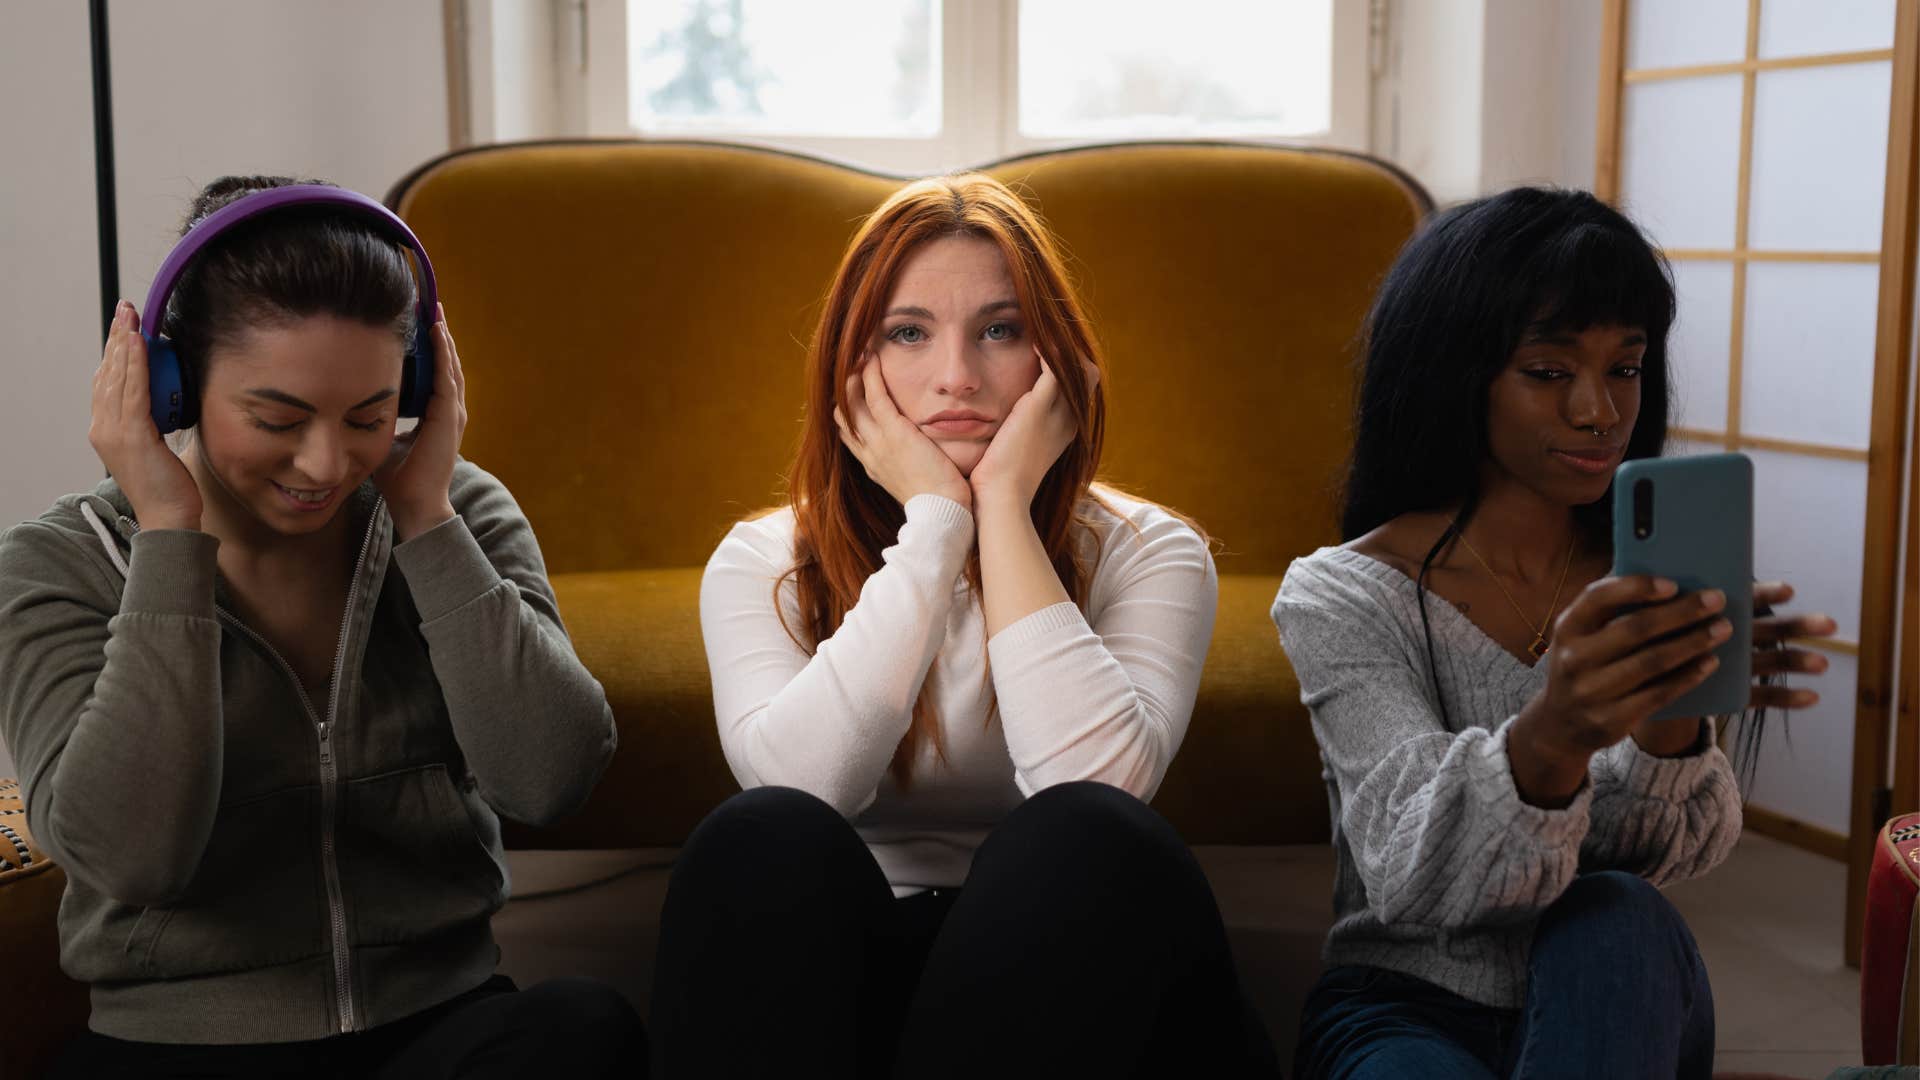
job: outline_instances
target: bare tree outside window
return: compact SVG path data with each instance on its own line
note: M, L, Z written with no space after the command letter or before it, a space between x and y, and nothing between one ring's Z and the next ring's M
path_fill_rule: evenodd
M704 116L718 112L762 114L757 92L765 76L754 64L743 36L742 0L699 0L679 27L659 36L645 50L651 59L666 57L680 62L680 71L669 80L646 95L649 106L659 115Z
M653 132L860 137L928 137L939 133L941 101L940 0L838 0L831 6L787 0L631 0L628 7L629 115L635 129Z

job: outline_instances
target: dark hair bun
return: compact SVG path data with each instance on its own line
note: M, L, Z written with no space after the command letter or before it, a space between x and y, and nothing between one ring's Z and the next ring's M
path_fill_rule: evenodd
M218 210L246 196L275 188L296 185L337 186L323 180L261 175L241 176L227 175L208 183L193 200L189 213L180 230L182 237L199 222Z

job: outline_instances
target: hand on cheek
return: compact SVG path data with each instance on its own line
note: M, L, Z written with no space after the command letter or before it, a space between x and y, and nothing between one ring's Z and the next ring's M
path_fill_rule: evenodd
M1078 427L1077 415L1061 391L1052 367L1036 346L1041 372L1033 387L1019 398L969 477L976 503L999 502L1027 510L1049 469L1071 445ZM1097 383L1098 371L1087 364L1088 377Z
M842 441L872 479L903 505L919 494L940 494L970 508L973 503L969 486L947 454L898 409L882 377L877 357L870 353L863 359L859 370L846 380L844 397L847 407L834 409L833 418Z

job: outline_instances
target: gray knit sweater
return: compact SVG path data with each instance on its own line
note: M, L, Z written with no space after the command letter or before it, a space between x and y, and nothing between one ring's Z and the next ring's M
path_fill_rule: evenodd
M1705 873L1728 854L1741 828L1740 800L1727 758L1710 740L1704 752L1672 759L1649 756L1630 738L1592 757L1588 781L1567 808L1537 808L1519 799L1506 752L1512 719L1545 684L1546 666L1530 667L1508 653L1444 600L1428 599L1438 676L1451 722L1444 723L1436 705L1413 581L1390 566L1348 549L1326 548L1291 564L1271 612L1297 676L1323 759L1336 847L1335 922L1323 954L1328 965L1366 964L1410 974L1485 1005L1514 1009L1523 1004L1533 923L1580 871L1611 869L1633 872L1656 885Z

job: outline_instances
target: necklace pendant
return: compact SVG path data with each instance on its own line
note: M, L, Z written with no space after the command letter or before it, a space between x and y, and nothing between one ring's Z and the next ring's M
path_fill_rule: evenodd
M1537 633L1527 648L1528 653L1536 660L1543 658L1549 648L1547 641Z

